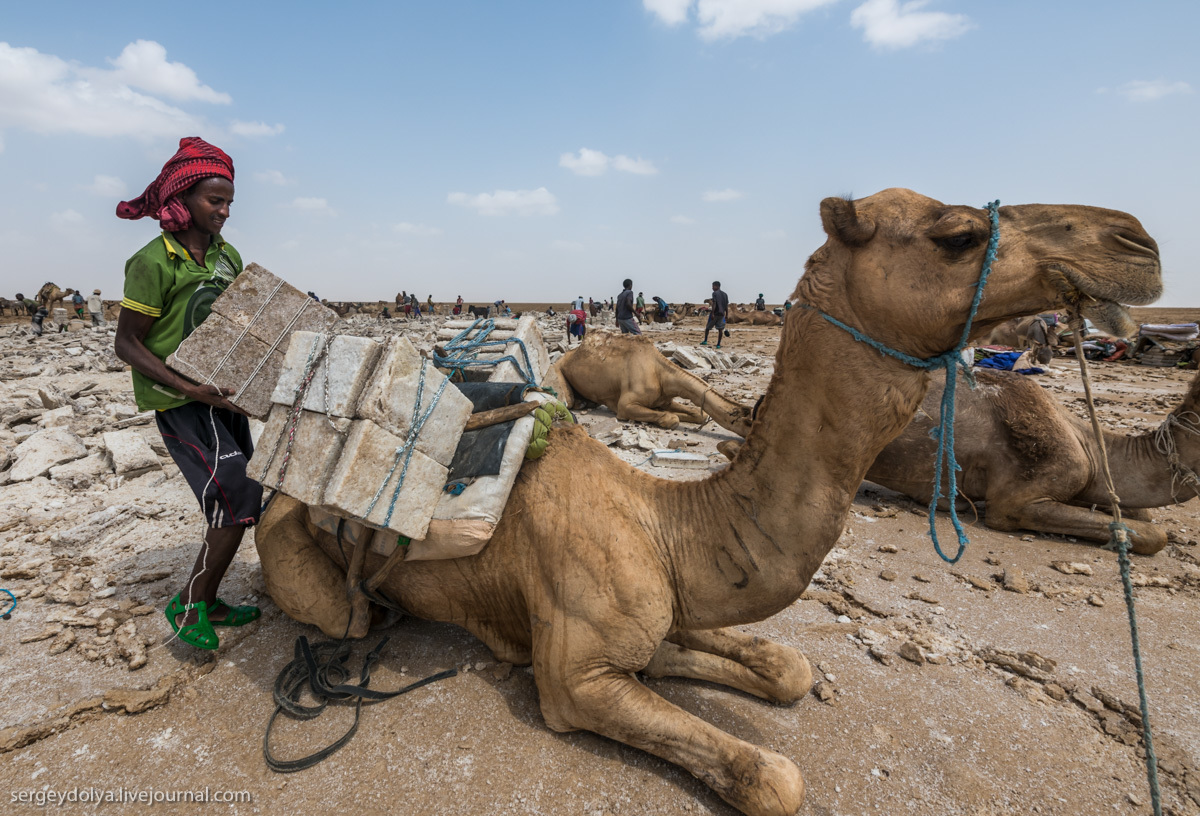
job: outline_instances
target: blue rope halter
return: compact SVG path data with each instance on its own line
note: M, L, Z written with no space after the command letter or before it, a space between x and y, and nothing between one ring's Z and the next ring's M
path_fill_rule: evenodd
M950 351L925 359L917 358L886 346L858 330L807 304L800 304L802 308L814 310L824 319L849 333L854 339L913 367L925 370L945 369L946 377L938 426L930 431L930 436L938 442L932 498L929 507L930 536L938 555L947 562L953 564L961 558L969 541L957 516L954 500L957 494L956 473L961 469L956 460L954 452L954 426L956 378L956 365L962 368L970 386L974 388L974 379L970 368L962 357L997 251L999 238L998 199L984 206L989 213L990 235L984 261L973 299L960 340ZM953 526L958 538L958 550L953 558L947 557L940 547L935 526L937 504L942 496L941 490L943 463L946 462L949 484L949 510Z

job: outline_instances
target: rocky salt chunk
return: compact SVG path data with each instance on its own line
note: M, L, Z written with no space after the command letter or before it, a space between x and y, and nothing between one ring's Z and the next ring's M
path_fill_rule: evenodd
M34 433L18 445L14 452L16 463L8 474L8 479L13 482L26 481L48 474L50 468L85 457L88 452L82 441L72 433L62 428L52 428Z

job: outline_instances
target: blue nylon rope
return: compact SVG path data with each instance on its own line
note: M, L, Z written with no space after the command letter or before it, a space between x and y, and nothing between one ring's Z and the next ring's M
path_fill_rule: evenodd
M999 238L998 200L986 204L985 209L989 212L990 236L978 283L960 340L951 350L929 358L918 358L891 348L871 338L860 331L807 304L799 304L802 308L814 310L825 320L849 333L854 339L913 367L925 370L945 368L946 376L938 426L930 431L930 436L938 442L932 498L929 507L930 536L936 552L944 561L953 564L961 558L969 541L957 515L954 500L957 494L956 473L961 470L954 455L954 417L955 413L956 367L961 367L970 386L974 388L974 378L961 353L967 344L972 324L978 310L986 283L996 257ZM953 526L958 538L958 550L952 559L942 551L937 535L935 521L937 504L942 496L941 490L943 461L947 468L949 484L949 510Z
M494 320L479 318L469 327L458 334L444 346L447 356L434 353L434 362L436 366L461 372L467 367L495 366L505 362L511 362L523 380L531 385L536 385L536 380L526 344L520 338L514 337L504 340L487 340L495 328ZM490 347L507 347L511 342L518 345L524 362L524 366L511 354L494 359L482 360L475 359L480 349ZM467 337L478 328L478 333L473 337Z
M1109 524L1111 538L1105 549L1116 549L1129 621L1142 721L1143 738L1146 755L1147 778L1151 794L1153 813L1158 816L1162 815L1161 794L1157 771L1157 758L1154 750L1149 715L1148 697L1146 692L1131 578L1131 565L1129 555L1129 539L1133 532L1119 520Z

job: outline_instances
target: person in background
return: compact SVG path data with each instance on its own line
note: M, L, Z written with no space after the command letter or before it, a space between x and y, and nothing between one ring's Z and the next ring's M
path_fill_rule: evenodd
M44 307L37 305L36 310L31 313L31 330L34 336L40 336L44 333L43 321L49 314L48 310Z
M391 314L387 306L384 306L380 316L382 320L391 320Z
M758 297L755 302L755 309L758 311L765 311L766 307L763 293L759 293Z
M128 260L115 345L116 356L131 366L134 396L139 410L153 410L164 444L200 503L207 530L191 573L164 612L180 641L211 651L220 645L215 626L242 626L260 617L258 607L234 606L217 597L218 588L243 539L246 528L258 523L264 488L245 472L254 448L246 415L228 400L234 390L190 381L166 367L164 361L209 314L214 301L244 269L240 254L220 236L234 197L234 166L228 154L196 137L181 138L179 149L139 198L117 204L116 216L133 221L148 216L160 222L162 231Z
M432 298L432 294L429 294L427 301L427 311L429 315L436 315L436 310L434 302Z
M623 284L623 290L616 299L615 314L616 322L622 334L632 334L637 335L641 334L634 312L634 298L631 279L624 279Z
M87 305L93 327L100 327L103 323L103 303L100 289L94 289L93 293L87 300Z
M84 314L84 309L85 301L81 293L77 291L72 295L71 300L76 317L83 320Z
M455 305L452 311L453 315L458 315L461 313L463 304L463 299L461 295L457 296Z
M635 308L635 314L639 322L645 322L645 301L642 292L639 292L636 299Z
M671 310L669 304L662 298L658 296L653 296L652 299L655 303L657 307L658 322L667 322L670 316Z
M711 308L706 324L703 340L700 345L704 346L708 345L708 334L715 327L717 331L717 337L716 348L721 348L722 335L725 331L726 320L729 302L728 295L721 288L720 281L713 281L712 288Z
M582 296L578 296L572 303L571 310L584 310L585 304ZM21 295L18 295L18 299L20 299Z
M567 345L571 346L571 338L574 337L581 343L586 333L586 327L587 313L582 309L571 309L566 316L568 332L567 339Z

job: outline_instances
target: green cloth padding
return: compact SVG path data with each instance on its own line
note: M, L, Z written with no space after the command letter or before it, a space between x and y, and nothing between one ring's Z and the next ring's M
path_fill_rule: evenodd
M533 433L525 455L525 459L536 459L543 455L548 445L548 437L550 429L554 421L559 420L574 422L573 418L566 406L562 402L552 401L540 406L534 410L533 415L535 422Z

